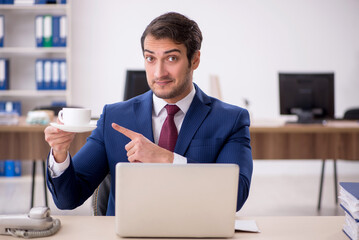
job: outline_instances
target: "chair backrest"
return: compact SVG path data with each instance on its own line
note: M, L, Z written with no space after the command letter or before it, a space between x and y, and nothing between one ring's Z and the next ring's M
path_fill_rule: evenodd
M105 216L107 211L108 202L111 185L111 176L109 173L104 180L103 180L99 186L94 192L93 196L92 201L93 214L96 216Z
M345 112L344 115L343 119L348 120L359 120L359 108L352 108L354 109L350 109Z
M146 92L150 89L147 83L146 72L143 70L127 70L126 74L126 78L124 96L124 100L127 100L131 98ZM94 192L92 199L92 204L93 212L95 216L102 216L106 215L109 195L111 186L111 178L109 173L107 176L99 186Z
M134 97L144 93L150 90L150 89L147 82L146 73L144 70L127 70L126 77L125 87L124 96L124 100L127 100Z

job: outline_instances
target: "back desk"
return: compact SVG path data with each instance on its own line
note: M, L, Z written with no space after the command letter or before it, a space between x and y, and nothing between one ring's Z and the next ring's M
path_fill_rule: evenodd
M359 123L354 121L330 122L326 125L283 125L269 126L265 124L253 124L250 128L251 142L253 159L332 159L359 160ZM46 126L34 125L28 125L22 120L19 125L11 126L0 126L0 160L12 159L25 160L45 160L50 149L44 138L44 130ZM73 155L82 147L90 133L82 133L76 135L69 152Z
M355 160L359 160L359 123L356 121L332 121L325 125L307 124L294 124L269 126L265 124L255 123L250 128L251 142L253 159L332 159Z
M48 144L44 138L44 131L47 126L39 125L32 125L26 124L25 119L21 117L19 125L9 125L11 126L0 125L0 160L14 159L19 160L45 160L49 152L50 148ZM73 155L83 146L86 140L90 133L81 133L77 134L70 149L70 153Z

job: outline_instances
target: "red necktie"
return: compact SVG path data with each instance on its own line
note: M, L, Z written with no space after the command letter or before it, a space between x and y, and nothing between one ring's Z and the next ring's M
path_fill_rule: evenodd
M174 122L174 115L180 110L178 106L174 105L166 105L165 107L167 111L167 117L162 127L158 144L161 147L173 152L175 147L178 135L178 134L176 126Z

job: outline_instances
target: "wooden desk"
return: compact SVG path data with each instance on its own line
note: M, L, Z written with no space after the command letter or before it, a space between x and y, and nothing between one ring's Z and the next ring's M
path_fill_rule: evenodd
M344 216L319 217L315 216L313 217L254 217L238 218L241 219L254 219L261 232L259 233L236 232L233 239L274 240L301 240L305 239L328 240L335 240L348 239L342 231L342 227L344 223ZM115 234L115 217L72 216L57 216L61 220L62 226L58 233L53 236L46 238L52 240L81 239L92 240L104 239L108 240L113 239L122 239ZM8 236L1 236L1 239L8 240L12 240L15 238ZM165 240L167 238L161 238L161 240Z
M326 125L310 124L295 124L267 126L264 124L253 124L250 129L252 152L253 159L322 159L322 167L320 179L319 194L317 209L320 210L322 194L325 165L325 159L333 159L334 165L334 190L336 204L338 192L336 159L351 160L359 160L359 125L358 121L329 121Z
M359 123L356 121L342 121L336 122L332 121L326 125L294 124L274 126L254 125L250 127L251 142L253 159L332 159L359 160Z
M350 122L329 122L326 126L318 125L294 125L268 126L254 125L250 127L251 141L253 159L334 159L359 160L359 123L352 121ZM0 125L0 160L12 159L27 160L32 160L36 159L41 160L46 159L48 153L50 148L44 139L44 130L46 126L36 125L27 125L22 118L21 124L14 126L6 126ZM82 147L90 133L82 133L76 135L75 139L70 148L70 153L73 155Z
M359 123L356 121L341 121L339 122L330 122L326 125L296 125L264 126L254 124L250 127L251 141L253 159L334 159L359 160ZM50 148L44 139L44 130L46 126L34 125L29 125L25 123L25 119L21 119L20 124L15 126L0 126L0 160L12 159L27 160L42 160L46 159ZM82 147L90 133L77 134L71 146L70 151L72 156ZM318 209L320 209L322 186L325 160L323 160L321 181L318 205ZM336 163L335 166L335 182L337 182L336 177ZM34 183L34 171L33 173L33 185ZM338 192L336 187L335 192Z
M44 131L47 126L39 125L32 125L26 124L25 119L21 117L19 125L12 125L8 126L4 125L0 125L0 160L14 159L19 160L45 160L49 152L50 148L48 144L44 138ZM81 148L86 141L86 138L91 134L89 132L77 134L72 144L71 143L70 153L73 155Z
M36 160L41 160L43 161L42 165L43 169L44 183L45 203L47 206L47 194L45 174L45 161L49 152L50 148L44 137L44 131L47 126L41 125L32 125L26 124L24 116L20 120L19 125L12 125L8 126L4 125L0 125L0 160L29 160L33 161L32 172L32 190L30 207L33 207L34 203L35 174L36 172ZM85 133L76 134L75 139L74 139L70 148L70 154L74 155L84 144L87 138L90 134L89 132Z

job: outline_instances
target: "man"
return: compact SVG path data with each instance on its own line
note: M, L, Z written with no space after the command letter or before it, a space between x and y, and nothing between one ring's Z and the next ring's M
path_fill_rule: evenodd
M252 161L249 130L249 113L244 109L224 103L205 94L192 81L193 72L199 66L202 37L201 31L195 22L178 13L167 13L153 20L147 27L142 35L141 42L144 57L147 80L151 90L144 94L126 101L105 106L96 128L80 151L72 159L67 152L75 134L61 131L50 126L45 129L45 139L52 148L49 157L48 184L56 205L61 209L72 209L78 207L86 200L110 171L111 177L111 182L115 183L115 166L117 162L170 163L178 164L195 163L232 163L240 165L237 211L241 208L248 196L252 172ZM107 215L114 215L115 197L114 184L112 184L108 204Z

